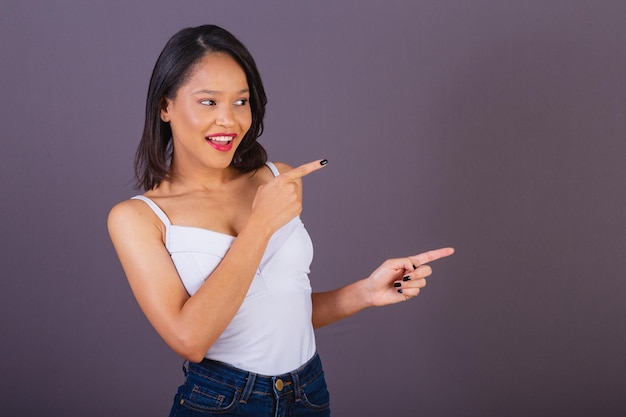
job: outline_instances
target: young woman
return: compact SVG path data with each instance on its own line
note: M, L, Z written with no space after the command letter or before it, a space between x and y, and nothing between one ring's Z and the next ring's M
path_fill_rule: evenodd
M325 166L326 160L317 160L294 169L284 164L267 162L266 153L256 139L262 134L266 97L257 68L249 52L234 36L220 27L209 25L181 30L169 40L157 61L149 84L144 132L135 158L138 183L146 193L115 205L108 216L109 233L137 301L155 330L177 354L189 361L185 383L178 389L171 416L275 416L329 416L329 397L314 339L314 328L327 325L366 308L400 302L417 295L432 271L426 263L454 253L449 247L407 257L387 260L367 278L331 292L312 293L308 275L312 254L312 243L299 217L301 210L301 178Z

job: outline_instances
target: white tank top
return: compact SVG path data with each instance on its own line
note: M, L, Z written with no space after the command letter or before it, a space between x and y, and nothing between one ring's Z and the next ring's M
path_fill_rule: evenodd
M227 363L238 368L264 375L275 375L289 372L296 369L312 358L316 350L312 320L311 287L308 274L313 255L313 248L309 235L299 217L295 217L272 236L244 301L230 324L206 354L207 358ZM193 295L217 266L236 239L232 236L202 228L173 225L163 211L149 198L140 195L133 197L147 203L166 227L165 244L182 282L188 293ZM276 176L280 174L274 165L268 161L267 165Z

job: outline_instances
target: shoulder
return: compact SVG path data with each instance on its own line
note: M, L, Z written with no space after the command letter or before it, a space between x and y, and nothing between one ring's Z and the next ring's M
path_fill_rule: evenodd
M143 201L135 199L129 199L116 204L109 212L107 220L107 226L111 235L124 234L140 230L156 230L160 229L159 224L160 222L149 206Z
M122 221L127 219L131 219L140 215L144 208L148 208L147 204L139 200L135 199L130 199L121 202L115 205L110 211L108 217L109 221L113 220L117 222Z

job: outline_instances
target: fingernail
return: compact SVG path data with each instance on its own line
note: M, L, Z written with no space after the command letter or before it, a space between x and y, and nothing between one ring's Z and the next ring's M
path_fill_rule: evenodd
M400 282L396 282L395 284L394 282L394 287L396 287L396 288L401 286L401 283Z
M403 293L402 289L398 289L397 292L401 294Z
M417 269L417 266L413 265L413 268L414 270Z
M404 276L402 280L405 281L407 281L411 279L411 277L407 275L408 276Z
M320 161L320 165L322 165L322 166L327 164L328 162L328 160L326 159L324 159Z

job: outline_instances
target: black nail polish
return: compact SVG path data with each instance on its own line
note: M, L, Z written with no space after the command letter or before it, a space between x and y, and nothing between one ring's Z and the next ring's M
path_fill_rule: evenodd
M401 294L403 293L402 289L398 289L397 292Z
M408 281L411 280L411 277L407 275L408 276L404 276L402 280L404 281Z
M394 282L394 287L396 287L396 288L401 286L401 283L400 282L396 282L395 284Z
M414 270L417 269L417 266L413 265L413 268Z
M328 162L328 160L326 159L324 159L320 161L320 165L322 165L322 166L327 164Z

